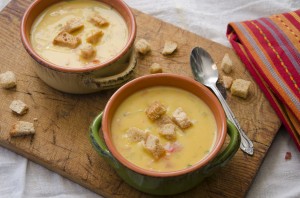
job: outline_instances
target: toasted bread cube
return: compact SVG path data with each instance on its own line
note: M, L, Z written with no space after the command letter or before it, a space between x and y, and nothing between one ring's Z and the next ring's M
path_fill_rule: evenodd
M164 47L162 53L164 55L168 55L173 53L177 48L177 43L173 41L166 41L164 45Z
M247 98L251 82L249 81L248 81L241 79L237 79L233 81L232 85L230 91L231 89L231 94L245 99Z
M191 126L192 124L192 122L188 119L187 115L180 106L179 108L178 108L174 111L172 115L172 119L180 128L185 129Z
M69 33L71 33L84 27L84 25L81 19L79 18L74 18L70 20L66 23L66 24L64 28L64 32L65 31Z
M131 142L135 142L146 141L147 138L149 134L148 132L135 127L132 127L127 130L127 136Z
M150 50L151 52L151 46L145 39L141 39L139 40L135 43L135 47L139 53L143 54L144 55L148 53Z
M162 73L163 71L161 66L157 63L153 63L150 67L150 72L151 74L158 73Z
M17 82L15 74L11 71L6 71L8 72L1 73L0 76L0 87L7 89L12 88L16 86L16 82Z
M159 138L154 135L150 134L147 138L144 144L144 148L151 153L153 157L157 160L164 156L166 152L163 146L160 144L159 139Z
M103 33L100 29L99 31L94 31L89 34L86 39L87 42L93 44L99 43L98 42L101 37L102 37Z
M161 127L160 128L159 132L161 136L162 135L165 138L169 140L173 140L176 139L176 135L177 135L176 133L177 127L176 125L169 123L171 124L166 124Z
M96 50L94 49L92 45L88 44L86 46L85 44L82 48L81 46L80 52L80 56L84 59L91 59L96 54Z
M109 25L109 23L106 19L101 16L97 14L95 15L91 17L90 16L89 22L90 22L94 25L100 28L104 26Z
M233 66L232 61L227 53L226 53L223 58L223 60L222 58L221 68L224 72L224 73L228 74L233 70Z
M228 89L231 87L233 80L230 76L223 76L223 83L225 88Z
M63 46L61 47L66 47L74 49L75 48L81 43L81 39L77 37L72 35L69 33L65 31L64 31L60 33L54 38L53 43L54 45Z
M166 110L165 106L160 103L161 102L156 101L154 102L150 105L146 111L146 114L150 120L155 120L157 119L166 112Z
M155 121L158 126L161 127L164 125L169 124L174 124L174 121L173 123L172 118L165 114L163 115L162 115L157 119Z
M10 105L9 108L14 112L20 115L22 115L26 113L27 113L28 109L28 107L23 101L19 100L13 100Z
M13 137L29 135L31 135L35 134L35 129L33 123L22 121L18 121L15 125L14 123L12 130L10 132L10 136Z

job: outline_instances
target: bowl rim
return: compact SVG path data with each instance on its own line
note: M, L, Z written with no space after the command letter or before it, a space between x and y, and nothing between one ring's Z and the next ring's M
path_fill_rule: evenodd
M200 83L197 82L190 78L186 77L176 74L164 73L159 74L153 74L139 77L127 83L117 90L112 96L107 103L103 112L102 128L98 131L103 133L103 137L106 144L113 157L123 165L131 170L140 174L155 177L171 177L178 176L193 172L198 170L207 165L211 160L215 158L220 151L225 141L226 136L227 132L227 127L225 114L223 109L218 99L210 90ZM195 164L190 167L174 171L164 172L153 171L142 168L132 163L120 154L114 146L112 141L110 137L110 124L108 114L115 102L128 88L133 86L138 83L142 84L144 80L145 81L152 78L156 79L161 78L169 78L170 80L185 81L196 87L208 96L213 102L216 107L218 112L221 119L221 124L220 129L216 129L221 132L220 136L219 141L215 142L214 149L204 158L199 161ZM139 89L134 91L135 92L141 90L142 88L137 88ZM152 86L146 86L145 88Z
M114 57L102 63L94 65L83 67L66 67L55 64L48 61L35 52L31 45L30 38L26 36L27 32L25 27L27 23L28 18L32 12L33 9L44 0L36 0L28 6L22 18L20 26L21 40L25 49L33 59L43 66L56 70L64 72L70 72L75 73L88 72L102 68L103 68L117 61L131 50L135 40L137 32L136 21L133 13L129 7L124 1L120 0L113 0L119 4L122 10L123 8L129 17L129 23L131 24L131 28L127 30L132 33L129 35L128 40L126 44L118 54ZM101 0L95 0L103 3L105 3ZM27 30L31 32L31 29ZM43 10L38 13L40 14ZM121 15L125 21L124 17ZM62 1L64 0L57 0ZM54 2L57 3L59 2Z

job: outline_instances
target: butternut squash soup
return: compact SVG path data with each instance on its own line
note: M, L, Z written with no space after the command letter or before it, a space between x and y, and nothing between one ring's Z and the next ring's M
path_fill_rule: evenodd
M101 2L89 0L68 0L53 5L46 9L39 15L32 26L30 38L32 46L39 55L46 60L57 65L61 66L77 68L96 64L107 61L117 55L125 46L128 40L128 29L125 21L121 15L112 7Z
M193 165L205 157L210 151L214 145L216 139L217 125L213 114L209 107L199 98L193 94L182 89L168 86L156 86L141 90L131 95L122 102L114 114L111 125L111 134L113 143L120 154L130 162L144 169L162 172L181 170Z

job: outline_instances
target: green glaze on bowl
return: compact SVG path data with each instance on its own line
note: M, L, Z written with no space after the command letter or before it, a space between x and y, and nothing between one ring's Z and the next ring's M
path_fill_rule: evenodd
M104 141L100 136L102 121L103 112L101 112L94 120L90 127L90 140L95 149L101 157L103 157L116 171L119 176L126 182L133 187L143 192L155 195L171 195L183 192L188 190L198 185L202 180L210 175L218 168L223 166L232 158L239 148L240 142L240 137L238 132L234 125L229 121L227 119L227 132L230 137L230 141L228 145L224 149L224 150L218 153L215 158L205 165L198 169L181 175L171 176L166 175L159 177L151 176L143 174L136 172L125 166L113 156L106 145Z

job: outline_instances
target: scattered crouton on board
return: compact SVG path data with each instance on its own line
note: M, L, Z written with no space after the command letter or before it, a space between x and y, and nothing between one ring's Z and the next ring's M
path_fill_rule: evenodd
M230 90L232 95L240 97L246 99L249 93L249 89L251 84L251 82L246 80L241 79L238 79L234 80L231 86L231 89Z
M141 39L139 40L135 43L135 47L136 49L139 53L144 55L151 51L151 46L148 41L145 40L145 39Z
M164 45L164 47L162 53L164 55L169 55L173 53L177 48L177 43L173 41L166 41Z
M5 88L3 89L8 89L12 88L16 86L17 82L15 74L11 71L6 71L8 72L1 73L0 76L0 87Z
M29 122L22 121L18 121L18 122L14 124L12 130L10 132L10 136L13 137L23 136L30 135L34 135L35 133L35 129L33 123Z
M150 73L153 74L158 73L162 73L163 71L161 66L157 63L153 63L150 67Z
M230 89L231 86L233 81L232 77L228 76L223 76L222 80L223 82L223 84L226 89Z
M23 114L27 113L28 109L28 107L23 101L19 100L13 100L10 105L9 108L15 113L19 115L23 115Z
M224 73L228 74L232 72L233 68L233 64L232 61L227 53L226 53L223 58L221 64L221 69L222 69Z

